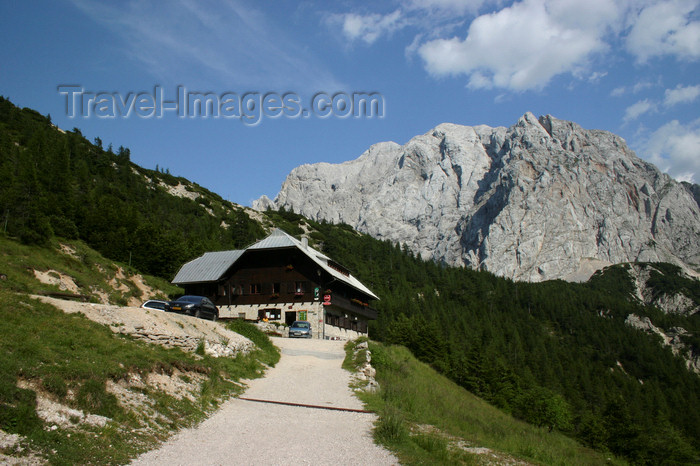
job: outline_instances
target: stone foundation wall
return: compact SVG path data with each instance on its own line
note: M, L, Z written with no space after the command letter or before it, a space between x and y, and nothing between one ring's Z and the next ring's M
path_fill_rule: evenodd
M220 318L243 318L247 320L258 320L260 310L269 309L276 309L280 311L280 319L270 319L269 322L275 322L286 323L286 316L290 313L294 314L294 320L305 320L311 323L313 338L323 338L323 305L319 302L296 302L294 303L278 303L275 305L266 304L219 306L219 312ZM300 319L300 313L306 311L306 319Z
M348 340L353 340L367 335L356 331L341 328L326 324L325 327L325 335L327 339L336 339L345 341Z
M275 305L266 304L219 306L219 314L220 318L240 318L248 320L258 320L259 311L265 309L278 309L280 312L280 319L276 320L272 319L268 321L272 323L278 322L285 323L286 316L289 312L294 314L294 320L299 320L300 312L307 311L306 320L311 323L313 338L319 339L324 338L324 306L319 302L310 302L296 303L279 303ZM325 327L325 339L353 340L361 336L366 336L366 334L351 330L341 328L326 324ZM283 334L287 335L286 330Z

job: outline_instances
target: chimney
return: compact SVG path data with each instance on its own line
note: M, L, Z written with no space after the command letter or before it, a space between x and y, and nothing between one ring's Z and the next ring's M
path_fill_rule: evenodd
M307 249L308 247L308 238L306 237L302 237L302 245L304 249Z

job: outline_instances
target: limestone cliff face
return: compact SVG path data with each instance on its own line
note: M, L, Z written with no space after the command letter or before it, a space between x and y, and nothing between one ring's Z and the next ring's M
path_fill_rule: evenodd
M323 163L299 166L290 173L274 201L262 197L253 207L284 207L314 219L346 223L377 238L404 244L422 257L454 265L483 268L501 276L530 281L560 278L587 278L592 271L606 264L635 261L665 261L700 268L700 208L695 194L699 187L678 183L652 165L639 159L621 138L609 132L583 129L574 123L547 116L538 119L529 112L510 128L443 124L401 146L391 141L374 145L356 160L338 164Z

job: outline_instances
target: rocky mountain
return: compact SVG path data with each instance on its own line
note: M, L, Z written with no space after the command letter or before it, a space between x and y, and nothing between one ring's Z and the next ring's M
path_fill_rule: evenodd
M258 209L283 207L317 220L344 222L375 237L403 244L422 257L451 265L481 268L515 280L536 281L559 278L585 280L595 270L607 264L638 261L670 262L697 270L700 266L700 210L697 185L677 182L651 164L638 158L621 137L605 131L587 130L574 123L547 116L537 118L529 112L510 128L443 124L403 145L392 142L377 143L355 160L339 164L322 163L299 166L290 173L273 202L264 196L253 204Z

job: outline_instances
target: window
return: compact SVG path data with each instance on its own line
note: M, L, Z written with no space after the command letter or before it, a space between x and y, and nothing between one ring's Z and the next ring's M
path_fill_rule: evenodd
M300 295L300 294L304 294L306 291L306 282L302 281L296 281L294 286L295 294Z
M279 294L281 291L281 284L279 283L273 283L272 286L272 293L275 294Z
M265 319L270 320L281 320L281 309L268 308L270 309L262 309L258 311L258 319L261 320Z
M330 314L326 314L326 323L333 326L339 327L340 325L339 318L340 320L339 316Z
M261 292L261 284L259 283L252 283L254 284L250 284L250 294L260 294Z

